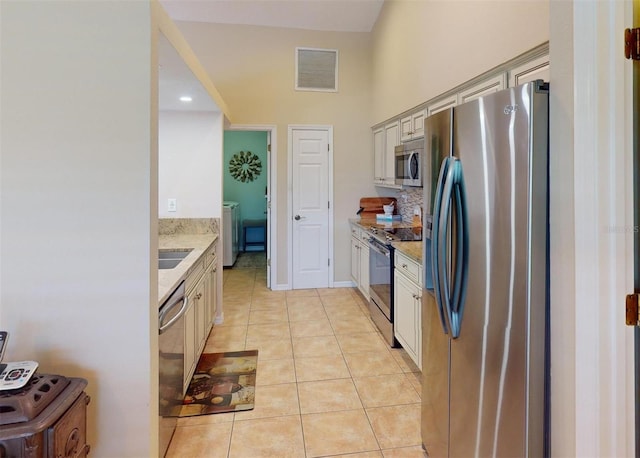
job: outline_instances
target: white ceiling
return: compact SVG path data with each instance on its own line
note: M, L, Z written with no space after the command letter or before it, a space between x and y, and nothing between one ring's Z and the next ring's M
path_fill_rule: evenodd
M158 44L159 66L159 110L195 111L219 111L219 109L208 93L186 64L182 58L164 35L160 34ZM179 99L183 96L188 96L192 98L192 102L183 102Z
M173 20L231 24L255 25L329 31L358 32L370 32L377 19L384 0L160 0L162 5Z

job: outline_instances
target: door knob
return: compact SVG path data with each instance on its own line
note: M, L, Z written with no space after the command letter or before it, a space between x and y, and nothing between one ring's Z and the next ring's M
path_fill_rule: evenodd
M294 219L296 220L300 220L301 218L301 216L299 215L295 215Z

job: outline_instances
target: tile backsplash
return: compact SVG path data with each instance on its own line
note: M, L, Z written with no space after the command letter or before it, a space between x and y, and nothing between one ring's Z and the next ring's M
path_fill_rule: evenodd
M412 222L415 207L420 207L422 215L423 211L423 188L419 187L408 187L398 192L397 198L398 206L398 211L404 222Z
M219 218L160 218L158 221L158 230L160 235L191 234L196 234L219 233Z

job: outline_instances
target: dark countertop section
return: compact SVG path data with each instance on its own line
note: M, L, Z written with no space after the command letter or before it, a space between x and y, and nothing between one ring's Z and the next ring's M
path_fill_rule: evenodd
M383 221L372 218L360 219L362 218L353 218L348 220L350 224L359 226L362 228L367 229L374 227L382 229L389 228L409 228L414 227L412 223L401 221ZM418 263L422 264L423 241L403 241L401 242L392 242L393 247Z

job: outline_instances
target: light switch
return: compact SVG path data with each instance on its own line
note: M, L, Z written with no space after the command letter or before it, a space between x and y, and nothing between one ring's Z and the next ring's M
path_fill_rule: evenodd
M169 198L168 201L168 206L167 210L170 212L176 212L177 210L177 199L173 198Z

